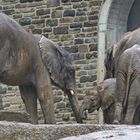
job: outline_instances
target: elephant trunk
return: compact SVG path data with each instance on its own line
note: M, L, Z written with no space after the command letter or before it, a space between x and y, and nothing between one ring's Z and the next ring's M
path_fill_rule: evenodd
M80 113L82 117L82 119L86 120L87 118L87 111L86 113L87 108L86 108L85 104L81 104L80 109Z
M72 110L74 113L74 115L76 119L77 123L83 123L82 116L81 118L79 103L78 105L77 93L75 91L77 90L73 91L69 90L71 91L67 91L67 93L69 100Z

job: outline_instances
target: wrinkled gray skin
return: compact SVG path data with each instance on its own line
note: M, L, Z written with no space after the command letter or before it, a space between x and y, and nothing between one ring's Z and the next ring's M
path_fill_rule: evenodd
M72 64L72 59L69 53L67 52L56 44L50 40L44 37L41 38L41 35L35 35L36 39L39 40L40 47L42 59L49 72L52 83L62 89L67 96L68 94L68 96L72 110L73 110L76 120L78 123L82 123L82 119L80 115L80 111L77 96L76 86L75 77L75 70Z
M15 86L19 86L21 96L26 107L28 113L31 115L32 123L36 124L37 122L37 98L39 99L40 103L43 113L45 121L45 123L55 123L53 97L50 78L48 70L47 70L42 61L42 59L40 55L40 52L36 38L30 33L29 33L22 28L19 24L12 19L5 15L1 13L0 14L0 67L0 82L1 82L8 85Z
M0 30L2 34L0 34L1 43L0 52L0 62L1 66L0 73L0 81L5 84L12 85L14 86L19 85L21 96L26 107L27 112L31 115L32 123L37 123L37 98L39 99L44 116L45 120L45 123L55 123L54 116L53 100L51 84L50 77L54 84L58 86L68 95L71 106L77 121L81 123L82 121L80 116L78 102L76 94L75 81L75 71L72 65L72 61L68 53L63 50L59 48L51 41L46 38L40 41L41 36L33 35L24 30L20 25L10 18L4 14L0 14L0 19L1 23L0 26Z
M124 51L120 57L120 60L118 64L118 70L116 76L116 88L117 100L116 104L117 104L116 108L115 117L114 123L118 123L135 124L139 124L140 118L140 89L139 91L140 85L140 45L135 45L130 48Z
M87 109L89 113L91 113L96 110L97 110L101 107L102 111L103 109L104 123L110 124L112 123L114 119L115 109L115 95L116 83L116 79L112 78L111 79L107 79L100 83L97 87L97 89L90 90L85 96L81 105L80 108L81 113L83 117L83 119L86 119L87 117L85 112Z
M114 44L109 48L106 50L105 60L104 64L105 62L105 68L106 70L105 75L105 79L110 78L116 77L116 73L118 65L119 60L120 62L120 57L123 52L127 49L132 47L132 46L136 44L140 44L140 28L137 29L131 32L126 32L123 36L121 40L115 44Z

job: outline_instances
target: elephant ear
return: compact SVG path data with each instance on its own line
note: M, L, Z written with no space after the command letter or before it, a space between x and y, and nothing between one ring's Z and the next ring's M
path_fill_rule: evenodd
M103 111L107 109L114 103L114 99L113 99L112 95L111 95L107 93L104 92L106 91L104 91L101 97L101 108Z
M109 90L107 86L104 86L101 82L100 86L99 84L97 89L99 94L100 94L101 104L101 108L103 111L109 108L114 102L113 96L109 93Z
M39 42L40 49L43 62L47 68L50 74L51 79L54 83L55 84L60 86L61 87L65 86L63 85L63 81L60 76L62 64L64 60L65 59L63 55L63 51L62 48L58 47L55 43L43 36L42 36L41 40Z

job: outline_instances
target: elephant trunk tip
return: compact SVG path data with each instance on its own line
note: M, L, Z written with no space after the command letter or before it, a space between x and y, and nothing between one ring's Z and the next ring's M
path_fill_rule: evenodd
M83 120L86 120L87 118L87 113L88 115L87 110L80 109L80 113Z

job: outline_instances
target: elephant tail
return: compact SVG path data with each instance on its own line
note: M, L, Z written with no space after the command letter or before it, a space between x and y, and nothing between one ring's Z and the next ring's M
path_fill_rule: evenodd
M126 89L125 96L123 104L123 107L126 108L128 100L129 93L131 85L134 80L136 76L136 71L133 71L132 65L133 55L132 55L130 59L130 63L128 63L128 70L126 80L127 78L126 83Z

